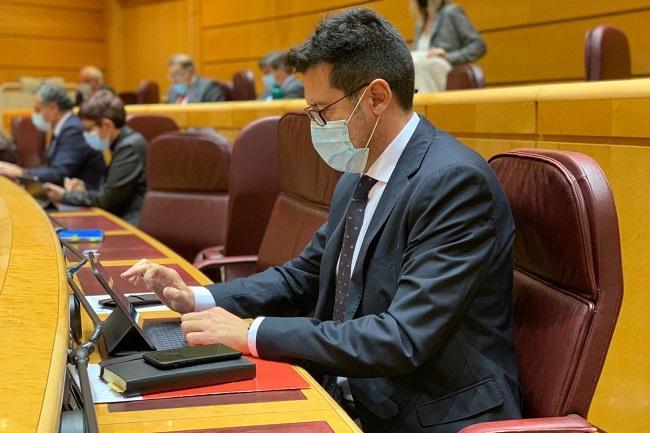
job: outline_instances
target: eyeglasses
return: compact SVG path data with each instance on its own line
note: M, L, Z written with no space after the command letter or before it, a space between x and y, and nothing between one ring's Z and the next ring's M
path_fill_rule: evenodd
M321 109L315 109L311 107L304 108L304 110L310 118L312 120L319 126L324 126L328 123L323 116L323 113L328 109L337 103L343 100L356 93L364 87L368 86L371 83L363 84L363 85L333 102L329 104Z

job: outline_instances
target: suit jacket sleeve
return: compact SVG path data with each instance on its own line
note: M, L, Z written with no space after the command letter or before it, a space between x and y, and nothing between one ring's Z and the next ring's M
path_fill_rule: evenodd
M448 61L453 65L474 62L483 56L487 50L484 40L480 34L474 27L462 8L457 5L451 5L452 9L449 14L449 18L453 24L461 44L460 49L452 51L447 54Z
M49 182L61 185L65 177L73 177L75 173L80 172L82 167L86 162L91 152L94 152L86 143L81 129L73 128L67 128L62 130L56 144L60 148L55 151L53 158L49 161L47 165L27 170L26 173L30 176L37 176L42 182Z
M308 245L298 257L278 267L273 267L247 278L237 279L226 284L218 284L207 286L215 300L215 304L241 317L253 317L265 315L275 315L290 316L307 315L313 310L318 295L320 263L325 243L325 233L326 225L324 225L316 233Z
M408 235L395 295L387 311L378 315L369 315L342 322L322 321L310 318L289 318L267 317L260 325L257 335L257 348L260 357L278 360L302 360L333 375L356 377L396 376L410 373L418 368L446 343L446 339L481 285L481 279L489 267L496 241L492 197L486 178L475 167L455 165L442 170L423 181L415 188L405 215ZM372 293L373 287L365 287L364 291Z
M125 202L131 200L137 186L137 181L142 171L144 162L141 156L137 154L133 146L118 146L112 156L112 161L105 178L100 186L99 190L76 192L66 192L63 197L63 202L70 205L83 206L94 206L109 210L117 210L124 206Z
M212 80L209 80L205 91L202 97L202 102L210 102L225 101L225 95L220 85L216 82Z

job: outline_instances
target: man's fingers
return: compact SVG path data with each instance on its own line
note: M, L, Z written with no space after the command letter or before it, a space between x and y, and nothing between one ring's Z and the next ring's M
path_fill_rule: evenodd
M213 334L206 332L191 332L193 333L186 334L185 338L189 346L195 346L212 344L221 343L221 341Z
M188 334L194 332L202 332L210 330L210 323L205 320L192 320L190 321L183 321L181 324L181 328L184 334Z
M120 276L123 278L129 278L133 276L143 274L146 270L150 263L147 259L141 259L135 264L130 268L123 272Z

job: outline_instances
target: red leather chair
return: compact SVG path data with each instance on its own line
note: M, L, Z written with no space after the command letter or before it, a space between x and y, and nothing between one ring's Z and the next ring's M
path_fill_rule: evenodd
M523 392L523 414L526 419L477 424L463 429L461 433L534 432L596 432L595 428L585 421L610 343L622 302L623 284L617 215L611 191L604 175L595 161L583 154L536 149L523 149L496 155L490 161L508 196L517 230L514 246L514 338L519 362L520 382Z
M228 200L229 144L225 138L209 135L172 132L157 137L148 147L146 173L148 190L145 196L139 222L139 227L187 259L192 260L197 253L208 246L223 244Z
M197 268L212 275L217 274L218 280L226 281L274 266L282 264L295 257L302 251L318 228L327 220L331 198L340 173L332 169L323 162L313 148L311 141L309 118L303 113L287 113L280 119L278 127L278 153L280 172L280 190L273 206L268 225L264 234L257 256L224 257L208 258L194 263Z
M446 90L459 90L466 89L485 88L485 83L484 74L482 68L475 64L468 63L456 66L448 73Z
M130 105L137 104L138 102L138 98L137 93L129 91L125 91L127 92L122 92L118 93L118 97L122 100L125 105Z
M29 168L41 166L46 164L45 149L45 142L46 138L44 133L35 128L29 116L17 116L12 119L12 133L16 146L17 164L24 168Z
M155 138L164 133L170 132L174 132L179 130L178 126L174 120L166 116L147 114L139 114L135 115L129 115L127 118L127 125L131 128L141 133L150 144Z
M233 83L228 81L215 80L217 83L221 88L224 94L225 100L226 101L233 101L234 99L234 94Z
M245 70L234 74L232 84L232 94L233 100L239 101L248 100L256 100L256 95L254 77L253 71Z
M601 25L585 33L585 61L586 81L592 81L626 79L631 77L631 69L630 50L627 37L624 32L612 26L606 25Z
M138 89L136 91L137 100L137 104L156 104L160 103L159 87L156 82L146 80L142 80L139 85Z

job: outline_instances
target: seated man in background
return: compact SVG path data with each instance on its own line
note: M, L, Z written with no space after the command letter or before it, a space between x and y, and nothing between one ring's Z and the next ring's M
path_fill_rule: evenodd
M37 177L39 181L62 185L65 178L78 178L84 181L88 189L97 189L105 169L105 165L102 153L91 148L86 142L83 135L84 129L79 119L72 111L73 103L63 87L52 83L44 83L35 90L33 101L33 108L32 121L35 127L44 132L52 131L51 141L46 150L47 165L39 167L25 169L13 164L0 162L0 175L4 175L14 179L21 176Z
M263 100L281 99L304 98L304 87L302 81L298 80L294 74L294 68L287 64L287 54L283 51L274 51L264 56L260 61L260 67L264 74L265 93L259 98Z
M61 202L68 205L101 207L120 217L133 225L137 226L139 214L146 190L145 175L146 152L148 143L142 135L126 126L126 114L123 102L109 91L101 90L95 94L80 107L79 115L86 131L84 135L89 145L99 151L110 149L112 157L97 191L87 191L81 179L73 179L66 181L65 188L49 183L44 184L50 200L56 203Z
M89 99L94 94L100 90L107 90L114 93L112 89L104 83L103 71L97 67L89 65L81 68L79 75L79 87L76 96L76 106L80 106L85 101Z
M169 76L173 83L168 92L167 98L167 102L180 104L204 102L225 101L225 95L222 88L216 81L200 77L197 73L193 60L187 54L174 54L168 62Z
M516 358L512 336L512 248L515 228L507 199L494 172L482 157L413 112L414 68L408 45L393 26L370 9L353 8L324 19L307 42L289 51L290 63L303 73L313 146L325 162L344 173L334 191L328 219L297 258L255 275L205 287L187 287L175 270L143 260L121 275L135 282L140 279L171 308L182 313L182 329L190 345L224 343L259 358L297 362L323 377L324 386L353 416L358 415L365 433L455 433L473 423L520 417L520 396Z

